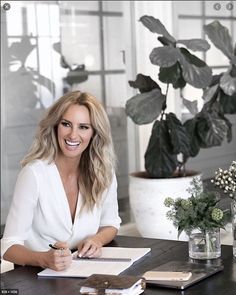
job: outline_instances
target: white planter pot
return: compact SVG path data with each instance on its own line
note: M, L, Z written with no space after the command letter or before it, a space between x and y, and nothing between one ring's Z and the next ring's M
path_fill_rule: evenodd
M186 190L192 185L190 183L195 176L201 179L202 175L196 172L193 176L159 179L145 178L146 172L138 172L130 174L129 179L129 193L131 210L138 230L143 237L156 238L172 240L178 240L178 233L176 228L173 225L172 221L168 220L165 213L169 210L164 204L165 197L171 197L175 199L180 197L185 199L191 196ZM183 241L188 240L188 236L184 232L180 235L179 240Z

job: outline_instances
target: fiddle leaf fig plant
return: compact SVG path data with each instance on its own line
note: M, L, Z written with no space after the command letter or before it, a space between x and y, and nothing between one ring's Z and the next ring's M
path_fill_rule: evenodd
M232 41L227 29L218 22L214 22L203 27L205 32L214 45L226 55L230 61L230 65L226 72L219 75L214 76L210 67L202 60L191 52L197 51L206 52L210 47L209 43L203 39L177 40L168 32L160 20L148 15L140 17L140 22L153 33L158 35L158 40L162 45L153 49L149 57L152 64L159 66L159 72L158 77L160 82L167 84L165 91L161 89L160 85L149 76L138 73L135 81L129 81L130 86L139 90L139 93L127 100L125 107L126 114L138 125L147 124L154 122L149 142L145 155L145 168L149 177L158 178L185 176L185 165L189 157L195 157L199 152L201 148L207 148L221 145L226 138L230 142L232 138L231 123L224 115L236 113L236 84L235 80L236 74L236 58L233 50ZM168 90L171 83L174 89L179 89L183 103L193 116L183 123L173 112L167 112L167 104ZM183 90L186 84L203 90L203 97L204 103L202 109L198 112L197 101L192 101L183 97Z
M233 42L227 28L221 25L219 21L214 21L209 24L204 26L204 30L207 35L216 48L220 50L229 60L229 66L227 70L223 72L218 75L214 75L211 83L204 93L203 97L205 101L218 101L219 105L222 109L222 114L232 114L236 113L236 57L236 43L233 48Z

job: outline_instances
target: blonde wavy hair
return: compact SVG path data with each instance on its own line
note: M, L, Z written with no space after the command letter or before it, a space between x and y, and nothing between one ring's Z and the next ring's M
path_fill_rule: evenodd
M57 100L48 110L44 117L39 124L38 129L29 152L21 162L22 166L23 166L37 159L48 160L49 164L55 160L59 151L59 147L57 137L57 128L64 114L70 106L76 104L85 106L89 111L91 123L94 133L87 149L82 153L79 166L79 184L80 192L83 197L83 205L81 210L85 208L92 210L95 204L99 202L104 191L108 188L112 181L113 174L116 167L116 159L112 140L110 124L108 117L101 103L93 96L86 92L74 91L66 94Z

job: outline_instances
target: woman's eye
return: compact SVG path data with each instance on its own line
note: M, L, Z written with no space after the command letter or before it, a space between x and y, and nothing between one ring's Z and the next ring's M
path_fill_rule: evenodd
M69 127L71 125L67 122L61 122L62 125L66 127Z
M89 127L84 125L82 125L81 124L80 129L85 130L89 129Z

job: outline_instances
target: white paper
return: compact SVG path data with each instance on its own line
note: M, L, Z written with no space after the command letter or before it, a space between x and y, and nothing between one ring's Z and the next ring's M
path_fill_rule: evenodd
M104 258L127 258L131 259L132 263L136 261L142 257L149 252L150 252L151 249L149 248L134 248L116 247L103 247L102 249L102 253L101 257Z
M114 262L110 261L102 261L84 260L73 260L69 268L65 270L61 271L56 271L48 268L38 273L38 276L47 276L70 277L87 277L93 274L108 274L117 275L119 274L128 268L136 261L148 253L152 249L148 248L133 248L111 247L102 247L102 254L101 258L129 258L132 260L126 262L122 261L118 261Z

